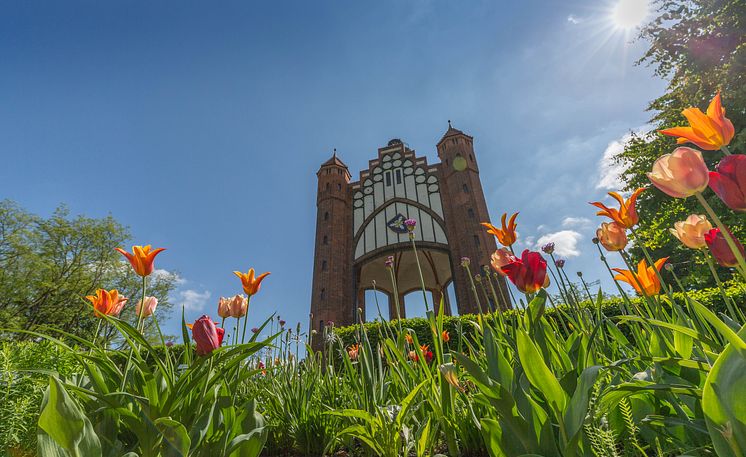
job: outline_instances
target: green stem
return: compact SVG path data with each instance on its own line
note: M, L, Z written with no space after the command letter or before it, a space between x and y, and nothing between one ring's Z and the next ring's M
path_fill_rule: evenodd
M473 293L475 297L479 313L482 316L483 312L478 294L470 269L469 264L468 266L465 262L464 265L467 272L470 282Z
M739 267L739 271L746 280L746 261L740 251L735 240L728 229L721 221L710 205L707 202L700 192L696 192L695 195L699 202L705 209L708 214L717 225L724 237L727 243L737 260Z
M429 307L427 297L426 289L423 276L422 271L417 252L416 245L414 238L414 233L410 231L410 239L412 243L413 250L418 271L422 289L423 297L425 304L426 312L430 310Z
M715 279L724 301L729 312L731 316L736 322L743 321L743 315L740 316L732 306L731 302L720 279L716 269L710 253L702 251L704 255L708 266L712 274Z
M731 153L728 148L727 145L722 145L720 149L726 156L731 155Z
M252 294L248 294L247 299L247 303L246 314L244 317L244 324L242 337L241 342L241 344L244 344L245 339L248 320L248 314L250 303L252 296Z

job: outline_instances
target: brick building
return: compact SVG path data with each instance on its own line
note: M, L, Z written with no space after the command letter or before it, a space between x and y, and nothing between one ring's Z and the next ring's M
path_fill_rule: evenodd
M411 244L403 224L405 218L417 219L415 238L426 288L432 295L428 298L431 308L443 298L447 314L455 304L460 314L477 312L477 306L468 276L460 264L461 257L470 257L473 274L481 273L481 266L489 264L490 255L496 248L494 237L486 233L480 222L490 220L479 175L472 137L452 127L449 120L449 128L436 146L440 163L429 164L399 139L393 139L379 149L377 158L370 161L368 169L361 171L357 181L352 181L349 169L335 154L322 164L318 172L317 217L311 310L314 328L320 330L330 320L337 325L348 325L357 321L357 308L362 309L365 317L365 291L373 288L373 280L377 290L388 295L388 313L390 318L405 317L404 296L409 292L422 289ZM393 255L400 309L397 315L392 282L384 260ZM448 295L443 292L452 281L457 304L449 303ZM503 278L498 278L495 286L501 288L499 297L508 297ZM488 298L481 294L481 303L484 308ZM508 300L498 305L504 308L511 307Z

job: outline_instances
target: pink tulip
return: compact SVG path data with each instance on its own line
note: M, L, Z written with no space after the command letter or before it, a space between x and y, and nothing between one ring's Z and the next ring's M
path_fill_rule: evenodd
M221 346L224 334L224 330L218 327L209 316L203 315L192 324L192 336L196 343L196 351L197 355L203 356L211 354L213 351Z
M728 207L735 211L742 212L746 212L746 155L740 154L734 154L724 157L718 164L715 171L709 173L710 182L709 183L710 187Z
M499 248L492 254L491 259L491 265L493 269L503 276L507 276L507 274L502 268L508 265L513 262L517 258L506 248Z
M719 228L714 228L704 234L704 236L706 243L718 264L724 267L734 267L738 265L737 257L729 245ZM746 252L743 245L731 235L742 256L746 257Z
M596 232L596 236L602 246L609 251L619 251L625 248L628 242L628 239L626 233L626 228L617 222L604 223L604 222Z
M231 309L230 305L231 299L223 297L220 297L218 304L218 308L217 312L218 316L224 319L227 318L232 317Z
M144 307L141 299L136 305L136 315L143 318L152 315L155 310L157 306L158 302L157 298L150 296L150 297L146 296Z
M675 198L685 198L702 191L707 187L709 180L709 172L704 162L700 151L685 147L678 147L672 153L661 156L654 164L651 172L646 174L651 182L661 191Z
M680 221L675 223L673 228L669 230L676 238L680 240L682 244L692 249L702 249L707 247L704 235L713 227L704 215L696 215L692 214L684 221Z
M247 314L247 310L248 302L246 296L242 295L236 295L230 299L230 305L229 303L231 317L238 318L243 317Z

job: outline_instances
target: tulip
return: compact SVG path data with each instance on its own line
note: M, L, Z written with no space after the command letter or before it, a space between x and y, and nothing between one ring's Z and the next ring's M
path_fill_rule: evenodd
M217 313L223 319L227 318L232 317L231 309L230 307L231 299L223 297L220 297L218 304L218 308Z
M620 203L620 209L610 208L600 202L591 202L590 204L603 210L596 213L599 216L605 216L610 218L624 227L631 230L639 221L636 209L636 201L639 196L646 188L638 188L633 193L626 201L616 192L609 192L608 194Z
M506 276L505 270L503 272L503 267L513 262L517 258L506 248L500 248L495 251L492 255L490 264L494 270L502 276Z
M667 261L668 257L664 257L656 261L652 267L648 266L644 259L639 262L637 272L615 268L613 270L619 273L613 279L628 283L635 289L637 293L647 296L652 296L660 294L661 288L661 284L656 271L660 271L663 265Z
M719 228L713 228L704 234L705 241L713 256L720 265L724 267L734 267L738 265L738 260L733 250L731 249ZM746 252L742 243L730 234L731 236L741 254L742 257L746 257Z
M563 268L565 264L565 260L563 259L560 259L556 260L555 264L557 268Z
M425 358L426 363L430 363L432 361L433 357L433 353L429 350L429 346L425 344L420 346L420 349L422 353Z
M700 151L686 147L679 147L669 154L665 154L656 160L651 171L647 175L651 182L661 191L674 198L686 198L702 191L708 186L709 178L709 171Z
M508 247L513 245L517 239L516 229L517 225L515 221L517 217L518 213L514 213L506 223L507 213L504 213L501 217L501 227L499 229L488 222L482 222L481 225L487 228L487 232L495 236L502 245Z
M659 131L665 135L677 137L677 144L691 142L702 149L707 150L718 150L728 145L734 136L735 130L733 125L729 119L725 117L725 110L722 106L720 91L709 104L706 115L699 108L689 107L682 111L689 123L690 127L675 127Z
M248 306L248 301L246 297L242 295L236 295L229 300L230 317L240 318L246 315Z
M159 253L165 250L164 248L159 248L151 251L151 245L145 246L133 246L131 254L121 248L114 249L125 256L132 266L136 274L142 277L150 276L154 269L154 259Z
M119 296L119 292L115 289L108 291L104 289L96 289L96 296L92 295L86 296L86 299L90 301L94 308L94 314L96 317L109 316L118 316L121 312L127 300L127 298Z
M351 360L357 360L359 353L359 346L358 344L354 344L349 347L348 348L347 352Z
M609 251L619 251L625 248L628 242L628 239L626 233L626 228L617 222L604 223L604 222L596 232L596 236L602 246Z
M142 300L138 301L135 311L137 316L144 318L149 316L153 314L157 306L158 302L157 298L151 296L145 298L144 307Z
M280 320L278 321L281 327L284 327L286 323L286 321L284 320Z
M441 337L443 342L448 343L450 340L450 336L449 332L444 330L443 332L442 330Z
M253 327L251 330L251 332L255 334L259 333L260 329L256 327Z
M196 353L200 356L205 356L210 354L216 349L220 347L222 343L224 335L224 330L216 325L209 316L203 315L192 324L192 336L196 343Z
M240 278L245 293L250 296L255 294L259 291L261 283L265 277L271 273L267 272L255 277L255 272L253 268L250 268L246 274L242 273L238 271L234 271L235 275Z
M407 343L412 344L413 344L413 337L408 333L406 334L405 335L405 339Z
M709 172L709 186L720 198L728 207L735 211L742 212L746 212L746 155L740 154L735 154L724 157L716 167L716 171Z
M684 221L679 221L674 224L674 228L670 228L669 231L688 248L695 249L704 249L707 245L704 236L707 232L711 230L712 226L704 215L696 215L692 214Z
M523 251L520 259L514 257L512 262L502 267L501 269L521 292L526 293L534 293L541 289L546 282L547 274L547 264L543 257L537 252L532 252L527 249Z

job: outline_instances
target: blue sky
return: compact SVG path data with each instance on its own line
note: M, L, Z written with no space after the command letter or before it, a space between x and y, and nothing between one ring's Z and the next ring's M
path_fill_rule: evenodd
M180 0L152 2L43 1L7 2L0 5L0 198L10 198L32 212L46 215L63 202L76 214L98 217L110 214L130 227L137 243L169 248L158 258L157 267L179 273L181 280L173 300L188 307L189 317L215 313L216 298L241 291L232 270L253 268L273 272L253 302L251 325L275 310L292 324L306 321L310 294L315 218L315 172L335 147L355 176L390 138L398 137L435 162L435 145L452 119L455 126L474 136L482 181L493 221L503 212L518 211L522 248L552 238L568 262L568 267L611 288L590 241L598 221L587 202L600 199L614 184L613 170L603 162L630 130L643 128L650 117L646 103L663 92L666 83L654 78L649 68L632 65L646 47L608 19L615 4L588 0L519 2L415 0L348 1L198 2Z

